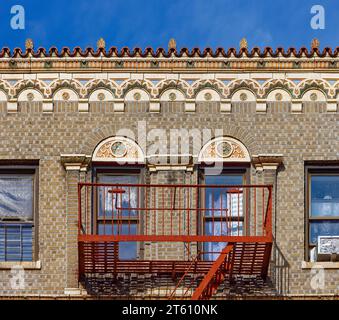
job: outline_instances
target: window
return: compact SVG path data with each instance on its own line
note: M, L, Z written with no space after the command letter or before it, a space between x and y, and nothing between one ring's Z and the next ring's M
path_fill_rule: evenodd
M137 207L139 192L138 187L134 186L123 186L127 184L135 185L139 183L139 172L130 170L132 171L126 173L122 172L102 172L97 174L97 183L102 184L119 184L123 185L122 187L116 188L125 191L122 193L118 193L112 192L112 187L106 186L99 186L97 195L98 199L96 222L97 233L100 235L131 235L136 234L140 223L138 213L135 209ZM138 249L137 242L119 242L119 258L122 260L135 260L138 256Z
M203 198L205 210L203 211L202 224L203 235L220 235L241 236L243 232L244 217L243 212L243 188L210 188L206 187ZM203 180L204 184L209 185L226 185L231 186L242 185L244 182L245 174L246 170L235 170L233 171L226 171L219 175L204 175ZM228 243L216 242L205 242L203 246L204 256L204 260L215 260L227 244Z
M307 226L308 232L308 241L307 245L308 249L308 257L311 261L315 261L315 251L319 236L339 236L339 167L337 170L325 169L308 169L308 200L307 211L308 222Z
M35 204L35 170L5 170L1 169L0 172L0 261L32 261L34 254L34 229L36 205Z

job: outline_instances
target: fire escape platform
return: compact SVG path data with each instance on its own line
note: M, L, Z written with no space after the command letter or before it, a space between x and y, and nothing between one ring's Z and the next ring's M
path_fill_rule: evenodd
M184 274L189 269L190 274L206 274L211 268L214 262L201 260L190 261L170 260L119 260L115 242L97 242L79 242L79 269L81 275L90 274L116 274L120 273L129 274L166 274L177 275ZM266 278L272 242L267 242L247 242L233 243L233 248L230 252L232 262L229 270L233 276L238 275L259 275Z

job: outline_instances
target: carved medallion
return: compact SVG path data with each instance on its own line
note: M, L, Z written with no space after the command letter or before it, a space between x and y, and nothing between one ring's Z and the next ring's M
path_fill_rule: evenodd
M311 101L317 101L318 98L316 93L312 93L310 96Z
M216 147L216 151L218 156L224 158L230 157L233 152L233 149L232 144L226 141L221 141L223 142L219 142Z
M281 93L279 92L277 93L276 93L275 97L276 101L282 101L283 97Z
M124 157L127 153L127 147L125 143L120 141L117 141L112 144L111 148L113 156L117 157L118 158Z
M242 101L246 101L247 99L248 98L246 93L241 93L240 96L240 100Z
M204 97L206 101L211 101L212 99L212 97L211 93L207 92L208 93L205 93Z
M136 92L133 96L135 100L135 101L139 101L141 98L141 94L138 92Z
M169 100L171 101L175 101L177 98L176 94L173 92L169 94Z
M98 94L98 100L100 101L104 101L105 99L105 94L101 92L101 93Z
M30 103L31 102L34 100L34 94L30 92L30 93L27 94L27 99Z
M68 92L64 92L62 95L62 97L64 101L68 101L70 98L70 94Z

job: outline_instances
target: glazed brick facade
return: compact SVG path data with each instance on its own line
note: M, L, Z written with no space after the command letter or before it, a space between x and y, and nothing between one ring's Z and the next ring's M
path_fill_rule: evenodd
M310 282L313 276L310 269L302 269L302 263L305 259L305 161L331 161L338 165L339 139L339 114L335 112L326 112L326 103L311 102L304 105L304 113L294 114L290 112L290 103L269 103L267 113L259 114L255 112L256 103L240 102L234 105L231 113L220 113L218 102L198 104L195 112L187 113L183 112L183 103L175 102L162 103L160 113L152 113L148 111L149 103L128 103L124 113L115 113L109 103L91 103L88 114L78 112L76 103L57 102L53 113L42 113L42 103L19 103L17 113L6 113L6 103L0 105L0 158L2 162L16 162L26 160L35 160L39 161L38 221L36 225L39 266L33 263L31 267L25 267L26 289L13 292L10 286L11 271L7 262L0 263L0 296L63 296L66 288L77 288L77 182L91 180L91 169L86 173L79 171L66 171L60 160L60 154L82 154L91 155L97 144L108 137L114 136L119 129L126 128L136 131L138 121L145 121L148 128L177 129L222 129L224 135L238 139L247 147L251 155L260 154L282 154L284 158L283 165L276 170L268 170L258 171L251 165L250 184L265 183L274 184L274 210L273 227L275 240L270 267L270 278L272 282L274 295L289 295L293 296L314 295L338 295L339 277L339 269L325 269L326 289L316 291L311 289ZM175 175L158 172L147 174L152 183L198 183L196 168L192 172L176 173ZM170 258L180 258L180 251L160 243L156 250L149 249L149 258L155 258L158 252ZM264 290L254 292L259 296L268 292ZM137 289L135 295L143 295Z

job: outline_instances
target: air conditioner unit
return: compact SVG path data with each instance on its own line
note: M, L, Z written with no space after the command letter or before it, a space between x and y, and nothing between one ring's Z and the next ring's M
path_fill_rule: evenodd
M339 236L320 236L318 237L317 250L317 261L338 261L339 259Z

